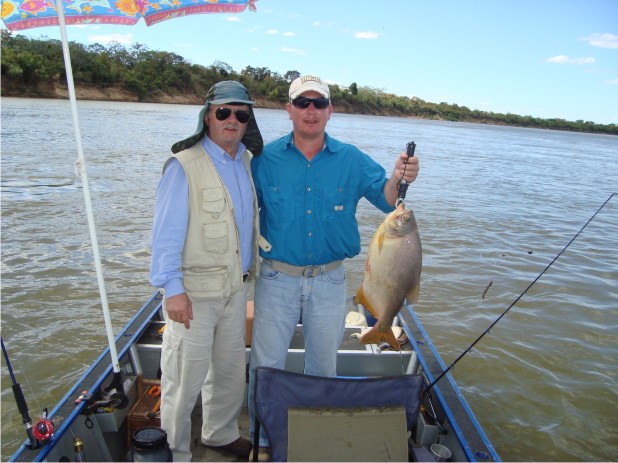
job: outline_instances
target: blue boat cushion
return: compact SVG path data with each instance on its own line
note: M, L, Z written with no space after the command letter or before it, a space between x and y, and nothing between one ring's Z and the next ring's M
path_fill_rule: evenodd
M270 444L272 461L286 461L288 440L288 407L314 407L318 408L333 407L337 408L378 407L389 407L404 406L406 411L406 419L408 430L415 424L420 407L423 382L422 375L408 375L368 378L330 378L306 375L268 367L256 367L255 404L256 417L265 431Z

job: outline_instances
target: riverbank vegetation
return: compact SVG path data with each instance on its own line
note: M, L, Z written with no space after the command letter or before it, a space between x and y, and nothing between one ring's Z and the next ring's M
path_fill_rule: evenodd
M238 72L220 60L207 67L190 63L177 53L149 50L145 45L135 44L128 48L116 42L106 46L98 44L86 45L70 41L69 46L71 56L75 86L79 89L98 89L93 94L93 100L102 92L111 99L130 101L202 104L208 88L218 81L228 79L237 80L244 84L260 107L283 108L286 102L290 82L301 74L292 70L281 75L265 67L257 68L249 66ZM374 115L386 115L427 119L491 124L618 135L618 126L614 124L605 125L583 120L544 119L507 113L505 114L475 110L455 104L427 102L421 99L394 95L381 90L352 83L348 88L330 84L332 102L338 112ZM66 86L66 76L60 40L32 39L2 30L1 51L2 96L37 97L52 98L60 96L53 90L58 86Z

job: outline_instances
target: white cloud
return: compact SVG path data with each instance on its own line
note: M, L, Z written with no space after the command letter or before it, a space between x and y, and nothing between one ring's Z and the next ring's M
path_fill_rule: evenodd
M281 51L298 55L305 55L305 52L302 50L291 48L283 47L282 46Z
M291 37L295 35L294 32L286 32L282 34L287 37Z
M133 43L133 33L126 33L128 34L94 35L89 35L88 38L89 41L102 44L108 44L112 42L117 42L123 44L129 44Z
M361 39L375 39L379 38L379 34L375 32L367 31L369 32L359 32L354 34L354 38Z
M618 35L607 33L602 34L598 33L594 33L587 37L582 38L581 40L587 41L589 45L602 48L618 48Z
M595 64L595 57L575 58L571 58L565 55L558 55L553 57L546 59L546 62L550 63L561 64L575 64L579 65L586 64Z
M237 16L229 16L224 20L231 22L239 22L240 20L241 19Z
M605 80L604 83L614 85L618 85L618 78L611 80Z
M279 34L279 31L275 29L271 29L267 31L266 30L266 34L271 35L275 35Z

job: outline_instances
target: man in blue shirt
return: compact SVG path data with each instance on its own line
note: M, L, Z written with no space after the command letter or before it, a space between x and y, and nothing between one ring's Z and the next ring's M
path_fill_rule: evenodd
M223 81L214 85L208 92L205 105L199 115L197 131L194 135L172 146L173 156L165 163L163 175L158 186L152 240L151 284L164 290L164 304L167 322L163 337L161 361L161 426L167 433L168 441L175 461L191 461L191 412L201 391L203 411L201 440L203 444L246 458L251 450L251 442L239 435L238 419L245 395L246 378L245 337L247 292L259 269L257 201L250 173L250 158L260 154L263 144L252 110L253 102L244 86L234 81Z
M409 183L416 179L419 169L418 158L408 158L405 152L398 156L392 176L388 180L385 170L370 157L354 146L333 139L324 130L333 111L328 85L318 77L302 76L292 82L289 91L288 114L293 123L293 132L266 145L261 156L252 160L252 167L260 211L261 234L272 246L269 252L261 250L262 264L255 291L254 314L250 363L249 410L253 426L253 387L255 368L261 366L284 368L287 351L297 323L302 318L305 346L305 374L335 377L337 351L343 336L346 312L346 289L343 259L353 257L360 252L360 237L355 216L357 204L364 197L383 212L391 212L398 196L398 183L402 179ZM268 459L266 437L260 434L259 459Z

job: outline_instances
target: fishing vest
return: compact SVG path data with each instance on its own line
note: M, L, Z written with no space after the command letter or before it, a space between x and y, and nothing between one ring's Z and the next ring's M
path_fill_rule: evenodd
M236 225L232 200L210 157L203 148L200 142L174 155L181 164L187 177L189 189L188 194L188 224L182 259L183 286L190 298L198 301L227 298L236 293L242 288L243 278L239 236ZM249 173L253 191L254 214L253 233L253 257L248 280L254 281L259 270L258 243L260 233L257 201L250 167L251 153L247 149L243 154L243 162Z

